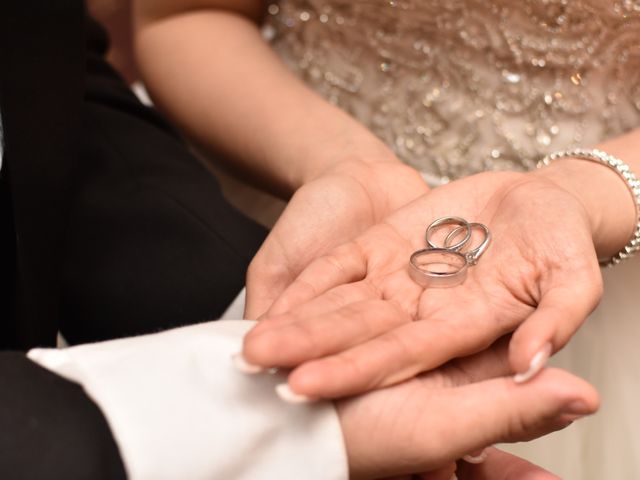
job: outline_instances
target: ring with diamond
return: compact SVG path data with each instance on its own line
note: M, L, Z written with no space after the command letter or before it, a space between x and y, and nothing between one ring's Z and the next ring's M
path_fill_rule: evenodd
M466 278L468 268L476 264L482 254L486 251L491 239L490 231L486 225L475 222L471 223L460 217L449 216L437 219L428 226L425 235L427 248L416 251L411 255L409 263L410 267L409 272L411 277L415 282L424 287L451 287L463 283ZM447 232L442 245L438 245L433 238L436 230L449 225L455 225L453 229ZM484 238L478 246L462 251L471 242L473 229L481 230ZM462 239L454 243L455 239L464 233Z
M482 241L478 246L464 252L460 249L455 250L465 254L470 265L475 265L480 257L488 247L491 240L491 234L487 226L481 223L473 222L468 224L471 230L475 228L480 229L482 232L484 237ZM458 245L456 244L450 244L462 230L464 226L458 226L447 235L444 241L444 247L449 249Z

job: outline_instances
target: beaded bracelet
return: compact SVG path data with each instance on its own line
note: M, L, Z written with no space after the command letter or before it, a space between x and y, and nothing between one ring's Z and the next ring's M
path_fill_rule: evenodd
M585 149L578 148L569 150L555 152L548 155L538 162L537 167L547 166L553 161L566 158L577 158L592 161L606 166L615 171L626 183L634 200L636 211L636 227L633 235L629 242L625 245L621 251L616 254L608 261L601 261L600 264L607 267L615 265L628 258L634 255L636 251L640 250L640 182L637 178L631 171L628 165L618 158L600 150L594 149Z

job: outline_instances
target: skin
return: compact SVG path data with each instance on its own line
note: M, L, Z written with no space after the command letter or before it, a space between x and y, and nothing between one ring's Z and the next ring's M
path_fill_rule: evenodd
M167 0L159 1L141 0L134 3L135 42L141 72L157 104L165 111L196 144L207 151L223 151L232 167L286 198L295 192L287 210L249 268L247 317L258 318L299 277L311 261L332 251L390 215L428 190L417 173L402 165L385 146L355 120L317 96L289 72L261 38L257 25L265 4L255 1ZM589 237L592 242L580 241L579 251L572 242L555 242L561 258L574 252L583 259L608 258L628 241L634 224L634 207L624 183L607 168L581 160L564 160L545 170L544 176L559 188L538 189L539 216L529 218L543 218L547 213L543 205L554 202L556 194L575 197L570 221L586 224L573 230ZM547 342L559 349L598 301L601 292L591 264L589 277L591 286L580 299L580 307L566 323L558 314L534 328L525 323L513 339L513 371L525 371L533 357ZM520 295L516 312L510 310L514 304L507 302L499 315L513 317L491 332L492 338L525 322L543 298L538 294L540 267L528 269L519 288L532 287L531 292L512 291L511 295ZM634 146L640 144L638 131L601 145L603 149L628 161L633 169L638 162ZM497 191L489 192L482 178L479 198L474 197L475 186L445 202L450 206L465 198L470 204L481 203L504 192L504 183L492 182ZM245 355L260 364L277 364L277 358L265 356L249 337ZM501 225L489 225L497 238L508 243L509 236L519 236L521 244L526 231L506 228L504 221ZM403 303L401 309L413 319L421 302ZM489 222L473 210L459 210L470 219ZM424 217L408 226L416 232L428 222ZM489 344L488 333L483 342L470 342L467 351ZM477 289L470 301L482 302L486 293ZM520 207L512 202L509 207L514 216L523 217ZM550 253L531 250L529 258ZM263 319L283 312L279 306ZM406 241L417 242L422 235L417 233ZM365 278L377 278L378 270L372 270ZM463 352L452 346L449 357ZM548 244L541 240L536 248L547 248ZM582 271L567 272L567 278ZM452 214L448 207L440 215ZM553 299L553 288L545 297ZM488 264L489 252L481 263ZM584 268L578 263L568 266Z
M561 161L541 173L480 176L428 193L418 174L401 165L388 148L354 120L313 93L288 72L260 36L256 24L265 5L257 1L143 0L134 2L135 44L140 70L157 105L205 152L223 152L229 168L292 202L252 264L248 278L248 317L262 316L267 321L246 339L245 357L258 365L297 365L289 382L294 391L315 396L336 396L397 383L455 357L481 350L505 332L514 331L510 353L512 371L525 371L533 355L550 341L554 350L561 347L598 302L602 289L595 258L612 256L629 239L634 223L634 208L625 185L609 169L580 160ZM454 213L488 224L496 239L464 286L465 305L453 304L445 292L425 296L405 280L407 255L420 246L423 229L430 219ZM639 131L601 145L604 150L625 159L637 172L639 165L635 153L640 137ZM447 332L442 321L450 312L460 329ZM288 342L294 339L315 347L301 354ZM561 299L571 288L577 299L570 306ZM363 366L345 369L333 379L337 364ZM309 317L325 323L310 328ZM513 217L519 220L518 228L508 228ZM376 373L365 361L384 368ZM344 326L356 336L341 335ZM527 222L531 217L548 223ZM334 358L346 354L348 362ZM537 242L527 245L531 234Z
M246 337L244 354L249 362L264 366L283 365L295 368L289 380L293 391L313 397L334 397L389 385L441 364L451 358L481 350L503 334L514 331L510 354L513 372L526 372L534 355L550 342L553 352L563 347L598 303L603 289L597 258L608 258L628 241L635 223L635 209L626 185L610 169L591 162L569 159L532 173L483 173L445 185L409 204L363 234L311 263L274 303L262 322ZM408 276L407 260L412 252L422 247L424 227L433 219L453 214L485 223L493 233L492 244L476 266L472 267L464 284L448 289L423 289ZM610 153L625 152L638 139L637 131L603 145Z
M327 231L326 237L350 238L350 231L357 233L376 221L385 211L391 211L412 195L416 196L427 190L410 169L393 162L380 168L369 168L358 161L345 161L330 175L308 183L298 190L286 215L296 218L298 206L311 206L322 215L322 224L331 225L332 231ZM93 15L107 27L112 41L109 59L130 81L136 78L136 68L129 55L128 2L95 1L90 3ZM436 390L444 392L443 388L470 382L475 371L478 380L490 374L499 374L502 368L497 356L487 350L484 361L477 359L471 362L466 373L463 364L449 366L437 375L432 374L401 387L398 393L404 396L413 390L430 394ZM376 412L375 405L387 404L394 391L390 390L370 398L346 400L339 403L340 418L345 425L346 438L353 456L381 455L373 449L356 445L362 439L360 422L371 423L373 414L384 420L384 411ZM294 258L302 259L303 266L324 250L310 250L311 238L301 238L308 230L298 222L283 222L284 227L276 227L270 238L276 250L275 255L267 248L267 264L273 259L291 266ZM492 448L485 465L466 467L464 478L484 478L484 473L493 471L492 478L522 478L522 471L530 472L540 479L556 479L553 475L523 460ZM260 303L271 304L278 294L298 274L295 270L276 276L284 279L279 285L269 285L262 295L255 295L259 300L255 303L260 309ZM455 462L450 461L447 465L423 474L419 478L433 480L449 480L456 468ZM391 188L390 193L380 190L373 195L367 185L382 186L389 177L405 190L413 184L415 191L403 196L394 194L401 188ZM359 465L355 462L351 467L354 477L368 478L372 472L366 461ZM353 217L361 222L347 221L337 226L335 220L341 218L341 212L361 205ZM255 263L251 274L260 277L267 274L260 269L261 261ZM567 420L549 417L544 419L552 427ZM288 238L298 238L300 248L296 250L286 242ZM520 476L514 477L504 474L506 465L511 472L518 471ZM488 360L493 364L493 368L479 367ZM434 464L442 462L433 455L428 463ZM420 465L425 465L425 459L416 456ZM498 390L492 389L485 392L495 395ZM524 414L509 410L511 416ZM391 465L384 468L392 471L397 468ZM352 199L360 194L357 202ZM365 418L362 411L369 412ZM587 398L593 405L593 398Z
M508 376L507 342L503 339L488 349L472 357L456 360L437 370L424 374L398 385L337 402L336 406L343 430L351 475L353 479L390 477L418 471L429 472L421 476L429 480L450 479L455 467L452 462L466 453L496 442L526 440L564 427L581 416L593 413L598 407L598 396L594 389L585 382L563 371L549 369L533 381L523 385L517 385ZM460 461L459 478L523 479L552 479L556 477L524 461L491 449L483 465L465 465Z
M262 38L257 24L266 5L258 1L211 1L139 0L134 2L134 37L139 69L156 104L203 151L214 155L217 162L226 160L226 168L261 188L290 201L289 206L250 266L247 279L247 318L258 318L310 261L355 236L407 203L429 190L418 172L402 164L385 145L358 122L311 91L289 71Z

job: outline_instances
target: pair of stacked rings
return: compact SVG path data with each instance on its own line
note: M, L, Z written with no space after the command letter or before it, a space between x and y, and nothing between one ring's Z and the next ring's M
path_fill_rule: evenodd
M450 287L458 285L464 282L469 267L475 265L488 247L492 236L487 226L481 223L469 222L462 218L453 216L438 218L427 227L425 235L427 247L411 254L409 273L415 282L424 287ZM472 248L464 248L470 245L474 228L482 233L482 241L476 246ZM436 232L446 228L444 239L439 243L435 240Z

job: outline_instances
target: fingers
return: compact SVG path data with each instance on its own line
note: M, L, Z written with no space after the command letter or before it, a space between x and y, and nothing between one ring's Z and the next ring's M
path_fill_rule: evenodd
M448 470L455 471L455 463L452 463L452 467L451 467L446 470L439 470L426 473L401 475L401 476L386 477L379 480L451 480L453 473L447 475Z
M291 315L283 315L276 321L268 321L277 326L273 328L257 328L245 337L243 354L249 363L262 366L296 366L308 360L340 352L367 341L385 332L411 320L407 314L401 311L391 303L380 300L367 300L349 304L342 308L331 312L294 321Z
M407 354L408 350L402 342L392 340L395 336L389 335L387 340L374 338L371 345L354 348L356 354L352 360L354 352L336 355L326 363L324 359L316 362L310 362L295 370L289 378L292 392L314 398L343 396L399 381L413 376L415 371L421 371L422 365L412 365L416 360ZM283 317L284 331L289 330L289 335L280 336L279 330L267 329L266 342L262 342L260 334L256 338L257 349L249 344L251 332L245 342L245 358L251 364L266 367L277 365L296 365L303 358L313 354L321 356L317 346L308 343L322 337L340 334L345 337L329 339L333 349L338 350L349 344L360 342L363 333L368 334L409 320L402 312L398 313L392 309L392 305L381 302L362 302L358 305L362 311L354 315L347 315L330 325L334 318L325 317L318 319L310 318L307 331ZM442 385L456 386L509 374L508 349L509 338L506 336L496 341L492 346L472 355L452 360L441 368L424 374ZM448 349L455 345L452 339L459 337L459 327L442 323L439 331L432 330L434 337L429 343L439 346L441 358L449 359ZM374 330L365 330L366 322L372 321L371 313L380 316ZM434 354L438 351L433 348L430 353ZM256 330L264 325L259 323ZM360 315L366 315L363 321ZM314 333L315 327L319 333Z
M383 432L385 424L378 418L375 422L377 435L388 435L377 453L387 455L378 459L378 465L385 461L400 469L419 466L426 471L452 459L460 458L465 454L495 443L528 440L565 427L572 421L596 411L599 403L597 392L586 382L561 370L547 369L530 382L518 385L510 378L494 379L455 388L443 389L441 395L434 394L432 389L424 388L410 396L404 396L400 409L389 411L391 432ZM394 388L385 390L388 395L393 395ZM385 391L378 391L373 394L383 395ZM406 473L401 469L392 473ZM348 431L344 436L349 441ZM375 440L369 435L370 443Z
M322 256L311 262L289 286L274 303L268 312L269 316L277 315L288 311L336 286L361 280L365 277L367 270L367 259L356 242L350 242L334 249L331 253Z
M395 329L374 337L363 343L354 342L354 346L339 353L315 360L308 361L293 370L288 379L289 385L294 392L313 398L339 398L394 384L441 365L454 357L465 356L488 347L497 335L481 322L462 325L465 333L461 335L461 324L455 322L422 320L408 323L401 321ZM342 313L343 317L340 323L350 323L349 315ZM369 312L360 314L361 319Z
M460 461L457 472L459 480L560 480L559 477L523 459L492 447L487 449L487 458L482 464L471 464Z
M453 387L509 375L511 371L508 359L508 348L509 336L504 336L498 340L490 347L470 356L454 359L437 369L426 372L420 375L420 378L431 383L445 387Z
M281 326L298 321L303 321L308 318L315 317L346 307L347 305L368 300L374 300L382 297L371 283L366 281L361 281L336 287L313 299L294 308L286 313L273 315L265 315L260 318L260 322L252 332L253 335Z
M531 382L520 386L508 378L499 378L456 388L449 391L450 395L443 397L449 409L457 412L456 422L442 421L443 417L438 420L438 424L433 426L434 432L440 432L441 436L451 442L448 448L456 450L461 456L468 452L474 451L495 443L528 440L564 427L570 422L596 411L599 405L598 395L594 388L581 379L561 370L548 369Z
M456 462L451 462L446 465L442 467L432 471L413 475L411 480L452 480L452 478L455 478L456 466Z
M550 287L543 295L537 308L518 328L513 336L510 347L510 360L513 370L518 373L517 380L523 382L533 377L545 364L550 355L564 346L597 305L602 293L602 282L598 271L594 274L585 273L580 280L573 278L563 285Z

